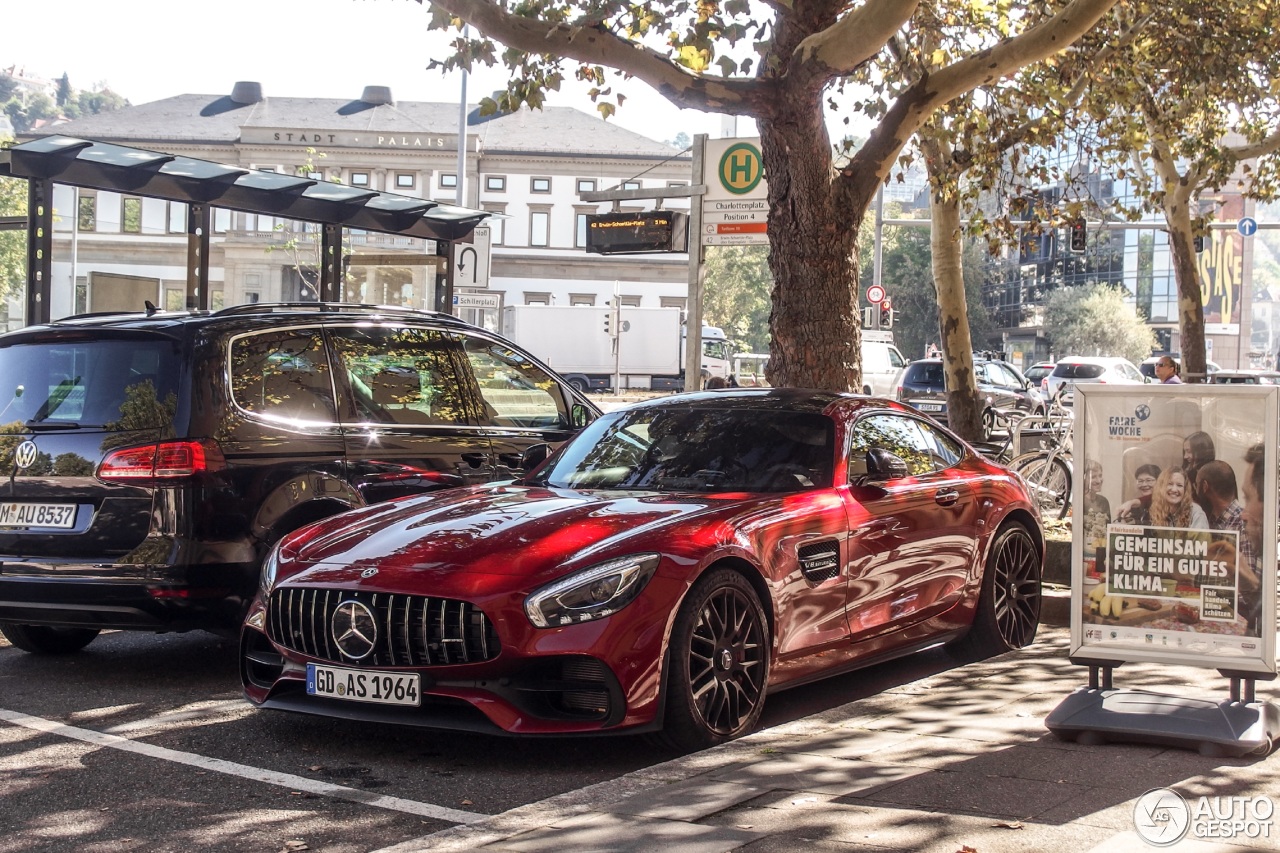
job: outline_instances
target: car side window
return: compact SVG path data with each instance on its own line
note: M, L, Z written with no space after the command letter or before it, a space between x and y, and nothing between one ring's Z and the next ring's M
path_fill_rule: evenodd
M464 336L464 347L467 363L474 374L484 405L483 423L498 426L538 428L560 428L569 426L567 402L559 383L522 353L508 346L474 336Z
M259 415L293 421L337 423L332 377L321 331L317 328L304 328L248 335L233 339L230 346L230 370L233 400L242 408Z
M869 450L876 448L887 450L904 461L911 477L931 473L935 470L935 449L928 444L914 419L894 414L878 414L864 417L855 424L851 435L848 468L850 482L867 474L866 455Z
M888 349L888 354L891 367L895 369L899 369L905 366L907 363L905 359L895 347L890 346Z
M458 346L454 337L440 330L408 327L358 327L331 330L340 365L351 391L357 422L401 425L464 424L470 420L460 377Z
M965 456L962 446L950 437L928 424L917 422L917 426L920 430L933 456L934 467L938 470L943 470L957 464Z
M1023 389L1025 384L1018 375L1006 365L1002 364L994 364L993 366L999 375L998 384L1002 385L1009 388L1019 390Z

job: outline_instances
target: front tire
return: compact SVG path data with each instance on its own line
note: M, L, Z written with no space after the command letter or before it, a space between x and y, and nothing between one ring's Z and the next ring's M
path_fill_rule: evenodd
M694 585L682 604L674 625L668 653L669 660L663 741L682 751L693 751L722 743L748 733L757 724L765 700L771 645L765 612L754 589L742 575L728 568L710 571Z
M978 660L1028 645L1034 640L1039 624L1041 608L1041 577L1043 556L1033 537L1022 524L1012 523L1001 529L992 545L983 574L979 602L969 631L964 637L948 646L948 651L961 660Z
M14 646L26 652L37 654L66 654L79 651L89 644L101 632L97 629L87 628L75 628L29 625L10 623L0 623L0 633Z

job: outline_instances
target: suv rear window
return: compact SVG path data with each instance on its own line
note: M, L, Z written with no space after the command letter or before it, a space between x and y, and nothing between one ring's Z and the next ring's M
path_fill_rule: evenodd
M911 385L923 385L940 386L944 385L943 368L941 362L917 362L910 365L904 378L904 384Z
M1056 377L1070 379L1095 379L1102 376L1105 372L1105 367L1101 365L1085 363L1059 363L1055 368L1052 375Z
M176 410L177 377L175 344L166 339L142 340L131 338L69 341L20 342L0 349L0 423L52 423L125 429L155 428L170 422Z

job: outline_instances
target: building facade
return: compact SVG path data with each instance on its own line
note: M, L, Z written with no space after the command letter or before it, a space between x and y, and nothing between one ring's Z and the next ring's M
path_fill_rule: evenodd
M257 83L237 83L228 95L182 95L46 127L22 136L20 141L56 134L155 150L254 169L263 169L491 211L471 246L457 246L451 259L433 241L350 229L344 236L345 300L431 309L448 264L455 263L455 314L496 330L503 306L528 304L605 305L616 298L623 306L685 307L689 256L681 253L604 257L585 253L586 214L610 210L613 205L582 202L580 193L612 189L688 189L691 155L576 109L557 107L482 118L474 107L467 113L460 156L458 104L397 102L387 87L367 86L357 99L268 98ZM182 203L56 185L52 317L94 311L141 310L145 301L177 310L185 306L186 206ZM209 294L212 308L261 301L314 301L320 238L313 224L213 207ZM21 304L10 303L9 327L22 326ZM688 198L662 199L662 207L688 210ZM621 210L645 210L659 202L623 203Z

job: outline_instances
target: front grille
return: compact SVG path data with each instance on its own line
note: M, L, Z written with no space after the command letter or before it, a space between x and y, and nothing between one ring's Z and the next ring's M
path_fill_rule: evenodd
M326 589L284 588L272 592L268 614L268 634L276 644L305 655L338 663L352 663L337 647L330 629L333 614L341 602L354 600L364 604L373 614L378 628L373 652L359 660L362 666L437 666L488 661L499 655L501 644L493 624L480 609L469 603L452 599L396 594Z

